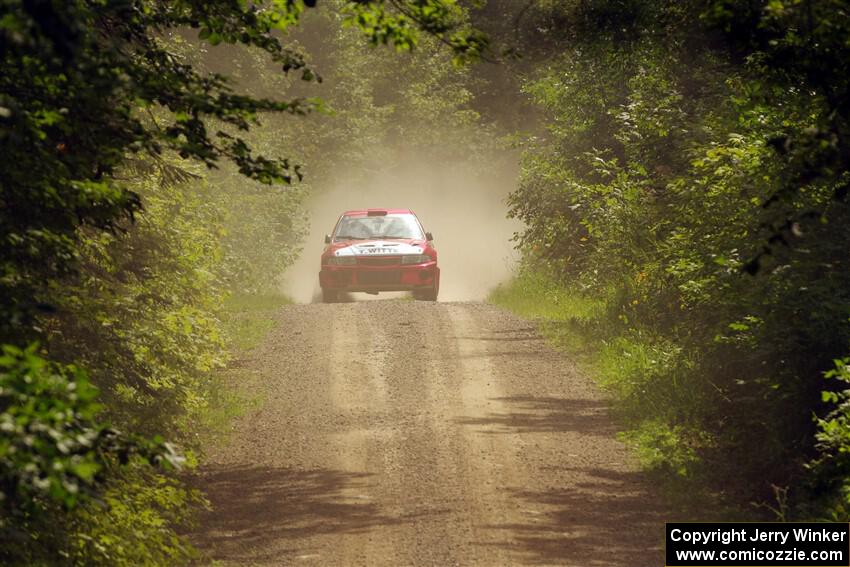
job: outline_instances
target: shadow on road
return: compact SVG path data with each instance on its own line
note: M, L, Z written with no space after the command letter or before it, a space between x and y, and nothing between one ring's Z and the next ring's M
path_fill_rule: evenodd
M466 336L456 335L452 337L452 339L471 340L493 342L523 342L525 343L540 342L544 340L542 336L538 335L533 335L521 334L518 336L504 336L504 333L497 332L496 336Z
M617 431L608 413L608 406L602 401L595 400L542 397L517 396L513 397L490 398L507 407L508 411L491 413L485 416L460 418L455 421L462 425L483 427L482 432L496 434L548 433L578 431L585 435L612 437Z
M531 515L538 508L546 508L546 512L534 517L533 521L516 524L494 525L487 528L505 531L505 541L494 545L508 549L516 558L517 564L537 564L602 565L609 567L627 566L662 565L664 526L666 519L659 506L647 505L646 480L641 473L575 468L575 472L589 478L587 483L565 489L555 489L542 492L514 490L513 495Z
M502 535L481 545L503 548L514 557L513 563L519 565L567 565L623 567L664 564L662 555L665 517L663 504L653 502L648 495L653 493L648 476L642 472L626 470L612 470L596 465L544 468L539 471L553 479L554 488L536 492L519 486L508 491L522 514L521 519L485 527ZM484 415L458 418L457 423L475 428L478 433L494 435L552 434L578 434L592 444L613 438L617 432L604 400L525 396L490 398L500 409ZM570 479L560 487L556 479Z
M205 513L191 539L210 558L236 563L278 560L307 551L296 547L301 539L319 534L359 533L376 527L415 521L415 517L387 517L364 494L371 475L323 469L301 470L263 466L212 466L201 472L195 482L211 499L212 511Z

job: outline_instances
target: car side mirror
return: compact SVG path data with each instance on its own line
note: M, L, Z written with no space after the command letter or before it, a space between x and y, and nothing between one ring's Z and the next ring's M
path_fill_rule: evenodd
M330 235L327 235L327 233L324 237L324 242L325 244L329 244L331 243L331 239Z
M429 242L434 240L433 234L430 232L426 232L426 240L429 241Z

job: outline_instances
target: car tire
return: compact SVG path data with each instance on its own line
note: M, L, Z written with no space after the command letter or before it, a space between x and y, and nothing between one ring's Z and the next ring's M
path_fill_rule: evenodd
M434 302L437 301L438 293L438 289L435 285L434 287L419 291L414 292L414 298L418 300Z
M322 303L334 303L338 302L339 296L339 291L322 288Z

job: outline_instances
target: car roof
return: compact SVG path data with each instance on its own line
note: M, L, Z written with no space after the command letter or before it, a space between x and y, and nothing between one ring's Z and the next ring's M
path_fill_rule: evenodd
M408 209L388 208L371 208L367 209L351 210L346 211L341 215L346 216L367 216L370 212L372 213L379 212L389 214L414 214L412 210Z

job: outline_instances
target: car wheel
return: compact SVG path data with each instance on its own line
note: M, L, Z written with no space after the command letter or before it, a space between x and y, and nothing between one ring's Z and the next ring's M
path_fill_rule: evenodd
M418 300L429 301L436 301L438 296L438 289L435 285L435 287L429 288L428 289L414 292L414 298Z
M338 291L322 288L322 299L323 303L337 303L339 296Z

